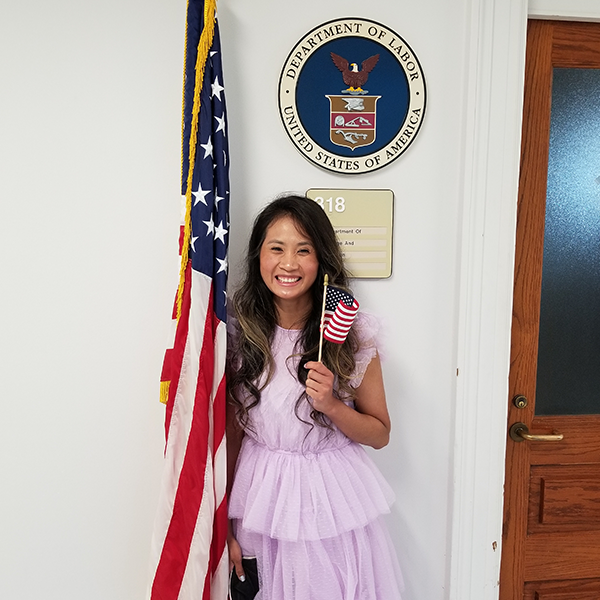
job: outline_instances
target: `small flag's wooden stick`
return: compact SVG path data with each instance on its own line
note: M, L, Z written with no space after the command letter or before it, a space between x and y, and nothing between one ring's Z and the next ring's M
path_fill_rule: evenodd
M325 274L324 281L324 285L323 298L321 318L320 325L320 336L318 358L318 362L321 362L322 355L324 324L325 311L326 305L326 301L328 282L328 276L329 275Z

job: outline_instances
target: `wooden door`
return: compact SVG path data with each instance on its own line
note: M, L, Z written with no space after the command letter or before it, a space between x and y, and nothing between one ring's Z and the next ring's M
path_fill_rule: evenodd
M600 134L586 131L586 123L600 122L600 86L595 92L580 88L577 77L596 77L600 72L600 24L531 20L528 27L523 128L518 208L508 427L521 422L533 433L551 436L543 441L515 441L509 436L507 444L503 542L500 587L500 600L600 600L600 294ZM568 192L550 195L551 183L571 173L571 162L553 164L554 156L563 161L567 152L573 152L572 162L597 158L596 166L573 184L562 182ZM577 237L554 232L556 227L573 224L583 227L584 242L592 245L582 253ZM575 110L575 115L563 120L561 132L574 135L567 142L555 131L554 110ZM597 104L597 110L580 122L577 111L582 96ZM563 218L560 213L563 197L588 202L584 208L571 207ZM569 262L565 284L557 284L554 278L561 260ZM580 282L574 260L583 260L582 271L592 275L591 283ZM556 85L559 79L566 90L566 99L556 99ZM558 242L558 250L548 251L551 238ZM520 440L525 430L513 431L514 440ZM584 342L592 345L582 352L579 344ZM578 185L585 185L582 192L572 193ZM573 308L574 315L564 316L567 308ZM546 293L555 293L553 301L547 300ZM559 357L547 358L554 349ZM554 220L548 232L550 214Z

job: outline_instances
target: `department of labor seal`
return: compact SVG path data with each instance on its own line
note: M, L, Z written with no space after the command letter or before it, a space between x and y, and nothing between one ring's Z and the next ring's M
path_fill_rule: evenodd
M296 147L308 160L330 171L347 174L365 173L384 167L400 156L414 140L422 124L426 102L425 80L419 61L410 47L397 33L377 22L360 18L345 18L328 22L314 28L299 41L286 59L279 81L279 109L285 130Z

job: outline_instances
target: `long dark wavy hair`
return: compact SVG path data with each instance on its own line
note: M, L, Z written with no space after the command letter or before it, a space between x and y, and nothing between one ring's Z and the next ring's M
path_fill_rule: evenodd
M348 291L348 274L344 266L341 251L332 226L323 209L313 200L297 195L285 195L274 200L263 209L255 219L248 246L243 279L233 298L232 304L234 313L239 322L239 336L231 353L233 359L228 362L228 395L242 428L252 427L249 421L249 411L260 402L261 392L271 380L274 366L271 345L278 319L272 293L263 280L260 271L260 252L269 226L278 219L288 217L292 219L300 232L311 240L316 251L319 267L315 282L312 287L312 305L301 332L295 351L300 357L297 374L299 381L305 384L307 374L304 364L308 361L316 361L318 356L324 275L328 275L330 284ZM349 384L350 377L355 367L355 354L358 348L358 340L352 329L343 344L323 343L322 361L338 378L338 394L346 400L354 398L355 392ZM330 428L329 422L323 414L313 409L311 413L312 424ZM295 410L297 417L300 403L308 400L305 391L296 402Z

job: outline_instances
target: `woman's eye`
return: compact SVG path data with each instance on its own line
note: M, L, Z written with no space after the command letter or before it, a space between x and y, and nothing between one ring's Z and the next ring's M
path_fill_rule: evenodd
M310 254L310 250L307 248L302 248L304 249L300 249L298 252L301 254L307 255Z

